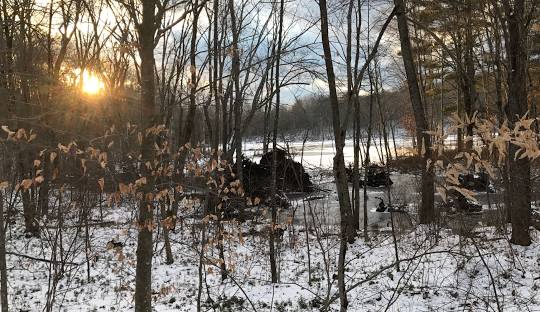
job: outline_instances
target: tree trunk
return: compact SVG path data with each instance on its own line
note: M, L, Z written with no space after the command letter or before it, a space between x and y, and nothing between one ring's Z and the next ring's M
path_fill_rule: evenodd
M171 222L176 222L172 215L171 211L172 211L170 206L168 210L166 207L166 202L162 201L158 204L160 204L161 219L164 221L166 220L167 222L162 222L163 226L164 247L166 255L166 264L170 264L174 263L174 258L172 252L169 234L170 234L170 224L171 220L167 218L173 218Z
M364 172L363 195L363 203L364 211L363 215L364 219L363 225L364 229L364 236L365 240L369 240L368 231L368 212L369 208L368 206L367 183L368 171L370 164L370 150L372 137L373 115L373 105L374 101L373 92L373 83L372 74L370 69L368 69L368 75L370 84L369 109L367 135L366 150L364 160Z
M465 111L469 118L471 118L475 110L475 105L478 96L476 91L475 82L474 49L474 40L472 27L467 27L465 33L465 73L461 74L465 76L462 78L463 82L464 101ZM466 143L467 150L471 150L473 146L472 136L473 138L473 124L469 124L466 129L466 134L469 139ZM472 19L472 7L471 0L468 0L466 4L467 8L467 18L471 23Z
M36 208L35 202L33 199L34 187L33 185L28 188L21 188L21 195L23 207L23 213L25 225L25 234L31 236L39 237L39 225L37 221ZM33 166L33 158L29 149L29 146L25 143L20 144L19 160L19 169L21 180L30 179L33 177L32 170L28 167Z
M422 158L422 200L419 212L419 223L424 224L431 223L434 219L434 174L433 167L427 168L428 160L430 160L432 152L431 139L430 135L426 133L428 127L417 78L410 38L409 37L409 28L407 22L405 0L394 0L396 8L396 13L401 46L401 51L408 83L409 93L414 114L416 126L416 132L418 140L418 149Z
M527 77L526 73L527 63L526 27L525 14L525 0L515 0L512 8L509 1L505 1L505 13L508 25L508 31L509 37L506 46L508 58L508 90L507 117L510 123L510 127L523 116L528 109L527 100ZM512 226L512 233L511 242L515 244L526 246L531 244L529 229L531 215L531 209L530 205L531 195L530 172L530 162L528 158L514 160L514 156L519 147L511 143L509 151L509 171L510 187L509 192L510 210Z
M6 254L6 241L5 232L3 203L4 203L3 195L0 191L0 296L1 308L2 312L8 312L8 300L7 277Z
M333 65L329 34L328 33L328 24L327 5L326 0L320 0L319 4L321 23L321 35L326 67L330 98L330 103L332 110L332 118L334 134L334 140L336 153L334 157L333 166L340 209L340 248L338 262L338 285L340 301L340 311L346 311L348 306L348 302L345 284L345 259L347 248L347 240L354 241L354 230L352 224L351 207L343 152L345 131L341 126L339 106L336 84L336 79Z
M218 25L219 7L219 0L214 0L213 6L214 16L213 27L214 25L213 47L213 74L214 72L213 78L212 85L214 96L215 110L215 114L214 118L215 122L215 128L214 130L215 136L213 140L212 145L215 155L217 161L218 153L220 138L220 133L221 129L220 125L221 107L220 102L221 94L219 93L217 81L222 79L219 74L220 74L219 68L220 58L220 46Z
M282 45L283 19L284 11L284 0L280 0L280 4L277 47L276 52L275 78L276 90L276 98L275 115L273 125L272 150L273 150L272 169L271 191L270 195L272 214L270 237L270 255L271 277L273 283L278 282L278 275L275 255L276 257L275 244L275 228L278 222L277 211L277 206L279 202L276 197L277 193L277 139L279 124L280 100L281 102L280 89L280 60Z
M206 236L206 227L204 223L202 223L200 243L199 257L198 274L198 280L197 303L197 312L198 312L202 311L202 307L201 302L203 287L203 279L205 254Z
M386 155L386 159L385 163L388 164L392 160L392 156L390 148L389 139L387 128L387 122L386 117L382 111L386 111L381 98L381 93L384 93L382 82L382 75L380 72L380 65L377 61L375 64L375 86L376 96L378 108L379 117L381 125L383 138L384 142L384 150Z
M360 153L360 106L358 96L354 94L355 90L356 77L358 69L359 58L360 32L360 15L361 3L358 3L359 11L357 16L356 35L356 54L353 73L352 46L353 37L352 33L353 27L353 11L355 2L354 0L350 0L348 5L347 22L347 44L346 49L347 53L346 57L347 73L347 83L349 99L354 106L353 129L353 165L352 180L353 184L352 189L352 204L353 226L355 231L360 230L360 185L359 181Z
M152 242L153 214L153 202L146 196L153 192L154 177L151 174L151 170L144 165L147 161L152 161L154 157L154 152L153 152L155 140L154 135L144 135L141 148L143 173L148 182L142 187L143 198L140 200L138 212L138 224L139 228L136 255L137 260L136 269L135 304L135 312L151 312L152 308L152 278L151 274L152 268L153 246ZM142 1L142 21L139 31L139 53L141 61L141 93L143 125L143 130L152 127L156 121L156 117L154 67L154 38L156 26L155 25L155 2L151 1Z
M231 76L233 80L234 88L234 104L233 108L234 114L234 137L233 142L234 146L231 146L231 150L236 152L236 161L237 179L242 180L242 144L241 131L242 109L243 101L242 101L240 81L240 61L239 38L240 29L237 24L236 15L234 5L234 0L229 0L228 4L231 18L232 40L232 69Z
M51 180L51 172L52 172L51 168L52 166L50 157L51 153L48 151L43 154L42 162L43 164L43 174L44 180L41 184L39 189L38 198L39 198L38 203L38 212L41 217L47 216L49 208L49 192Z
M361 133L360 120L360 104L358 98L359 97L355 97L354 119L353 128L354 126L353 135L353 146L354 150L353 167L353 196L354 200L353 207L354 226L355 230L360 230L360 168L360 137Z
M196 59L197 45L198 23L199 11L198 6L198 2L199 1L195 0L193 4L193 9L192 34L190 46L190 82L189 86L190 90L189 100L190 100L189 105L188 112L185 119L185 127L183 133L184 137L181 146L191 141L193 130L195 125L196 103L197 82L198 80L197 74ZM179 169L183 170L183 166Z
M463 151L464 147L463 136L463 129L458 127L457 132L457 143L456 141L457 147L457 151L459 152ZM461 101L461 89L457 87L457 113L460 118L463 118L463 112L462 114L463 109L462 107L463 105Z

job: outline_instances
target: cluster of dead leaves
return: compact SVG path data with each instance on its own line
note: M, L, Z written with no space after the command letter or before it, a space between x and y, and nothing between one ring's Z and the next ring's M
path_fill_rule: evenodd
M10 130L9 127L4 125L5 126L1 126L2 130L7 133L7 137L6 140L11 141L25 141L29 143L36 139L38 134L34 133L33 132L32 128L28 133L24 128L20 128L15 131Z
M458 191L469 199L474 200L474 192L461 187L459 181L459 175L468 173L472 171L479 172L484 170L491 178L495 178L495 164L500 167L509 156L513 160L528 158L530 161L540 157L540 149L538 143L538 136L533 126L540 118L529 118L527 113L511 126L507 120L500 125L496 120L483 118L474 113L472 117L466 116L462 119L455 113L450 119L451 125L443 135L442 129L426 132L434 137L434 148L440 158L444 146L444 140L450 135L456 134L458 129L466 129L469 125L473 125L473 135L478 139L473 146L472 150L458 153L448 165L444 167L443 160L438 160L434 162L429 161L428 165L441 172L445 179L444 185L437 186L437 191L446 202L446 193L451 190ZM514 155L509 155L509 148L510 144L519 147ZM466 137L465 140L473 140L473 137Z

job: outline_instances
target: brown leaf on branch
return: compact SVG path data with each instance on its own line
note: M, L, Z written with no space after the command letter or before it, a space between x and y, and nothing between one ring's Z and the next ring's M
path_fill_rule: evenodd
M105 191L104 190L104 178L102 177L103 178L99 178L97 182L100 188L101 192Z
M32 179L23 179L25 180L21 181L20 185L22 186L24 190L28 190L32 185L33 183Z

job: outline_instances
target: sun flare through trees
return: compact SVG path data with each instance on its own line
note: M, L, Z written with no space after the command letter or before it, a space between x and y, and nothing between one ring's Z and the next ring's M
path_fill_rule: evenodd
M104 84L103 82L96 73L85 71L84 70L80 78L83 92L90 95L94 95L98 94L104 90Z

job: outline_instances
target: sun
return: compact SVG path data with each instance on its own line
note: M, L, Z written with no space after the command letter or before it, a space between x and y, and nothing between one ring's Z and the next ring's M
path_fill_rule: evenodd
M94 95L100 93L104 88L104 84L102 80L94 73L86 71L84 71L82 75L82 91L87 94Z

